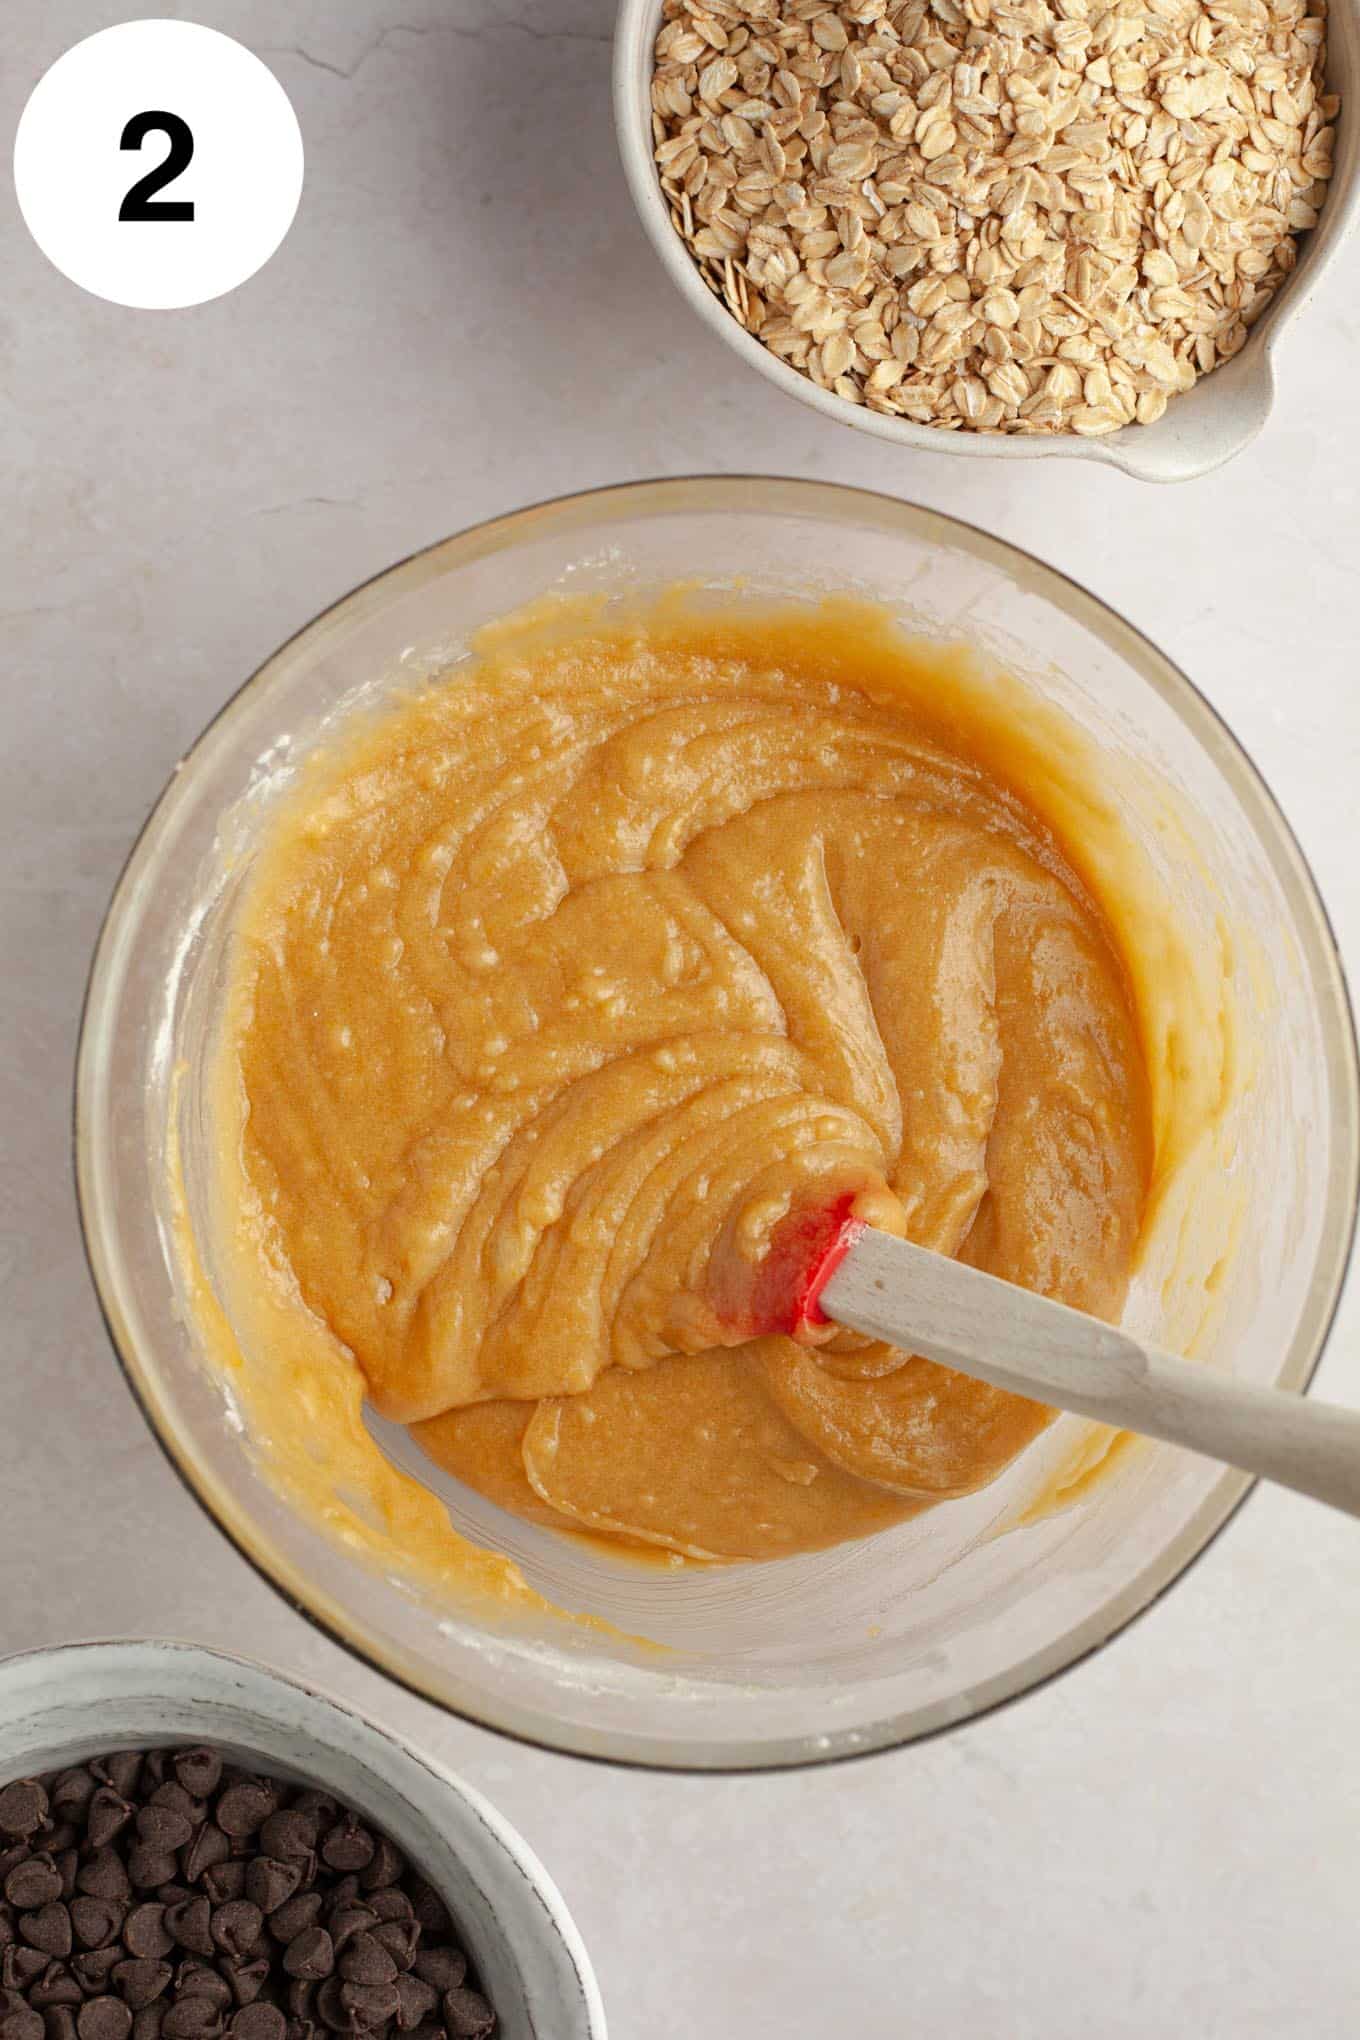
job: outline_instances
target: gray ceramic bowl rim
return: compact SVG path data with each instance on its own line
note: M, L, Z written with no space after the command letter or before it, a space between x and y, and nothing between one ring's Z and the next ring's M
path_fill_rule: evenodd
M581 1935L552 1877L521 1835L483 1794L366 1715L308 1681L278 1671L259 1660L181 1639L113 1637L42 1646L0 1655L0 1723L23 1723L26 1696L35 1720L54 1704L53 1683L69 1672L76 1681L90 1657L127 1678L129 1699L135 1686L145 1683L145 1698L175 1709L178 1696L155 1691L155 1660L176 1659L187 1671L201 1666L205 1685L212 1679L233 1681L244 1690L236 1703L287 1730L277 1698L285 1696L306 1711L313 1740L343 1757L345 1737L363 1748L367 1768L382 1789L410 1803L424 1821L448 1836L451 1852L462 1861L461 1828L487 1842L521 1904L506 1940L529 1935L550 1971L553 1987L579 2011L579 2040L607 2040L605 2012L594 1972ZM496 1893L478 1888L487 1909L500 1917ZM564 2034L544 2031L540 2040L567 2040ZM9 1760L0 1760L0 1783L6 1782ZM202 1727L189 1726L184 1733L198 1735Z
M1063 459L1096 461L1143 481L1168 482L1195 479L1226 463L1255 439L1269 418L1275 394L1275 350L1278 340L1335 262L1360 216L1360 162L1343 174L1350 147L1328 194L1326 238L1307 240L1296 272L1249 337L1248 347L1206 381L1222 398L1193 423L1176 419L1170 431L1135 425L1092 439L1069 433L1026 436L945 431L877 413L838 397L775 356L746 330L709 289L671 221L638 113L636 86L640 65L647 60L660 0L619 0L613 48L613 112L623 172L640 222L670 280L703 323L744 362L784 392L835 423L863 431L903 449L975 459ZM1357 0L1334 0L1334 10L1347 13L1348 25L1340 40L1353 69L1360 26L1355 20Z

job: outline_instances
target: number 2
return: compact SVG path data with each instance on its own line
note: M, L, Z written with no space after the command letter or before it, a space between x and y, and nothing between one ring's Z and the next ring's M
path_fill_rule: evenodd
M123 151L139 151L149 135L158 131L167 137L171 146L163 161L134 184L123 199L118 216L120 221L194 221L195 213L193 201L155 200L154 195L176 179L187 169L194 155L194 139L188 124L177 115L164 111L145 111L130 119L123 130L120 146Z

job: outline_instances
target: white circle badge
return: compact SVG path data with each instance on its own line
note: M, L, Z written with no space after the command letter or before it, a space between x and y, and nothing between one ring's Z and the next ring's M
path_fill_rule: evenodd
M303 141L291 102L268 66L233 38L195 23L157 19L123 23L88 37L61 56L38 82L21 117L13 155L16 192L25 223L42 252L68 279L101 298L139 309L181 308L206 302L234 289L261 268L282 242L297 211L304 175Z

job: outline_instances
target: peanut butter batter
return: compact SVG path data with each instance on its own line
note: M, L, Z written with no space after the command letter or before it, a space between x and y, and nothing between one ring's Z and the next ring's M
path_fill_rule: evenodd
M911 647L876 613L839 603L806 610L655 611L512 636L315 759L280 812L247 889L224 1039L228 1107L237 1118L252 1253L358 1362L369 1398L451 1473L529 1519L700 1559L767 1559L864 1535L993 1478L1049 1419L1044 1409L847 1333L814 1350L758 1330L761 1270L789 1217L840 1199L915 1240L1103 1316L1119 1314L1144 1215L1155 1151L1148 1077L1125 966L1075 852L1026 798L1024 743L958 715L946 655Z

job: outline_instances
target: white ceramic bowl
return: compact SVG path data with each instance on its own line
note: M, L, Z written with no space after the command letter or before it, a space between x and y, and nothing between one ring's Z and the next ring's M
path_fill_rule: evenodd
M652 157L650 94L653 49L662 14L662 0L620 0L614 47L614 110L623 167L639 216L665 270L702 321L744 360L775 385L836 421L910 449L976 458L1029 459L1052 457L1102 462L1147 481L1187 480L1210 471L1240 452L1261 431L1274 401L1274 348L1286 325L1302 307L1337 254L1360 208L1360 0L1331 0L1328 81L1343 99L1332 185L1317 228L1303 240L1297 268L1235 358L1173 401L1156 426L1129 426L1098 439L1069 434L1022 436L943 431L873 412L829 393L773 354L745 330L709 290L670 219Z
M499 2019L498 2040L607 2040L604 2012L588 1958L563 1901L543 1867L512 1828L477 1794L357 1715L315 1692L251 1662L179 1642L78 1643L0 1660L0 1784L122 1748L210 1742L278 1777L320 1785L360 1812L391 1837L443 1896Z

